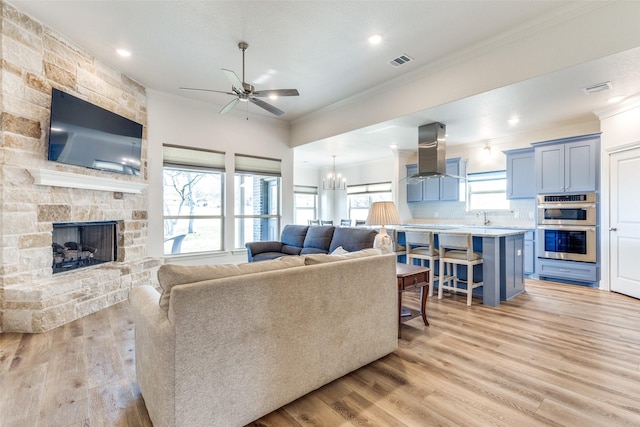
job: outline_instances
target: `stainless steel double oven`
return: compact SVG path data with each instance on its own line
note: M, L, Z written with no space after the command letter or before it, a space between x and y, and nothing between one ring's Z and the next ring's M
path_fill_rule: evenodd
M538 257L545 258L595 263L597 259L596 235L597 231L597 206L595 193L584 193L580 194L570 194L538 195L538 238L540 242L538 246Z

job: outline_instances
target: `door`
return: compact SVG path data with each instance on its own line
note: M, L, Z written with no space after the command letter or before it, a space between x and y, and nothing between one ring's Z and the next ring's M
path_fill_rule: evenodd
M637 186L640 181L640 148L635 148L610 155L611 188L609 236L610 240L610 253L611 257L610 270L611 290L640 299L640 263L638 263L638 253L640 253L640 201Z

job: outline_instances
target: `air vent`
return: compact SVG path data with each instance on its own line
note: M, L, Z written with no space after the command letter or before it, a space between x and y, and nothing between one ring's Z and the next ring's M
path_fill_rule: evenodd
M400 55L400 56L389 61L389 64L395 67L398 67L414 60L412 58L406 54L404 54Z
M600 92L607 90L611 90L612 86L611 82L604 82L598 84L592 85L588 87L583 88L583 91L588 95Z

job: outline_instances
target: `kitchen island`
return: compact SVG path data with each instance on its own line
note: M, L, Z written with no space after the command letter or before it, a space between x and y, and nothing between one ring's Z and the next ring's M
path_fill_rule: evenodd
M524 291L524 259L523 255L525 230L517 229L470 226L461 226L436 224L432 225L410 225L397 227L398 241L403 243L405 230L418 231L430 231L437 237L438 233L472 234L474 242L474 251L483 253L482 275L483 285L482 289L483 305L498 307L501 300L507 301Z

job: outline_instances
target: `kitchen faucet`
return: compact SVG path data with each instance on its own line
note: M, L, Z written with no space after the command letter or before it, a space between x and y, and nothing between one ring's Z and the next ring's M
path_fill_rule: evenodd
M477 214L478 218L482 212L483 218L483 225L485 225L485 226L490 224L490 219L489 221L487 217L488 213L488 212L485 210L484 210L477 212L476 216Z

